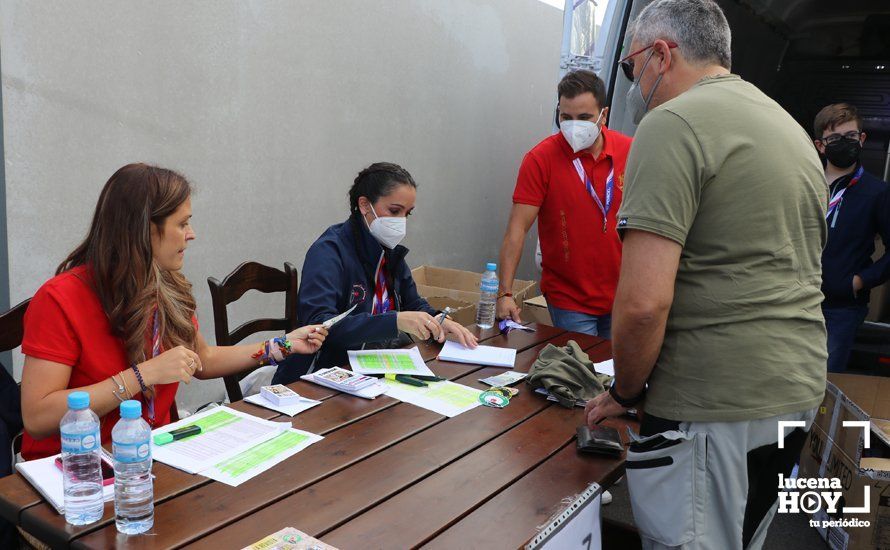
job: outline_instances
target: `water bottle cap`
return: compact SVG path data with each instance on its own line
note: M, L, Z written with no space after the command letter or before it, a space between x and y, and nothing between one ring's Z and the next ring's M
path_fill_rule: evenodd
M89 393L82 391L76 391L68 394L67 400L69 409L80 410L88 408L90 403L90 397Z
M486 270L489 271L496 271L497 269L497 264L492 262L490 262L486 264Z
M126 419L133 419L141 417L142 409L141 402L134 400L128 400L122 402L120 405L120 417Z

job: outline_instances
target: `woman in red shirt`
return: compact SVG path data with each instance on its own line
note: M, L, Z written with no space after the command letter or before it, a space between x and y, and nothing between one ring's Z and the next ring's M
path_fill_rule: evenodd
M199 332L190 283L181 272L185 250L195 235L191 226L191 186L184 177L172 171L143 164L130 164L119 169L107 182L100 195L87 237L57 269L57 274L35 293L25 316L22 350L26 356L22 378L22 411L25 427L22 454L28 460L59 453L59 423L67 408L67 394L76 390L90 392L90 407L100 418L103 443L110 443L110 431L118 419L118 404L129 397L142 400L144 417L154 428L168 423L179 382L189 383L192 377L207 379L230 375L260 364L273 364L291 353L311 354L318 350L328 332L320 325L301 327L284 337L257 344L210 347Z

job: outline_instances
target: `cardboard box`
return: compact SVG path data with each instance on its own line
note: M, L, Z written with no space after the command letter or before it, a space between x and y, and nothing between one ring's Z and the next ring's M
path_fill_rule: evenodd
M838 513L831 517L821 510L812 515L812 519L819 522L837 519L868 522L868 526L837 527L817 528L830 547L846 550L890 549L890 441L890 421L886 420L890 412L890 378L844 374L829 374L825 398L818 410L816 419L802 451L800 462L800 478L838 478L841 482L842 506L859 507L864 505L865 486L869 487L869 513L851 514ZM861 428L843 426L843 421L870 421L870 449L864 449L864 434Z
M846 455L857 461L862 457L864 440L862 430L850 429L841 429L844 421L858 421L871 420L872 441L877 440L890 447L890 406L890 378L849 374L839 374L829 373L825 399L817 411L817 415L814 423L825 433L830 435L834 444L840 447Z
M527 299L522 303L522 307L521 318L525 321L531 321L552 326L553 324L547 305L546 298L542 295L533 298Z
M430 305L435 309L440 310L444 310L446 306L452 308L451 317L458 323L464 326L467 326L475 322L476 305L463 301L448 297L440 296L425 296ZM419 292L423 295L423 291L418 287Z
M456 321L465 326L475 323L476 309L480 296L481 273L423 265L413 269L412 274L419 293L436 309L444 309L445 305L458 309L458 314L452 314ZM533 281L518 280L514 281L513 291L514 297L519 304L536 294L537 284Z

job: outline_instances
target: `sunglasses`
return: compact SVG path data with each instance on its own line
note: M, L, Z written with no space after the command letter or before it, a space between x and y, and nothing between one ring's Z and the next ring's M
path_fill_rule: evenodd
M630 82L634 82L634 76L633 74L635 65L633 59L637 55L649 49L654 47L655 43L653 43L630 54L619 60L618 63L621 68L623 73ZM678 44L671 42L666 42L666 45L670 48L674 48L678 47Z

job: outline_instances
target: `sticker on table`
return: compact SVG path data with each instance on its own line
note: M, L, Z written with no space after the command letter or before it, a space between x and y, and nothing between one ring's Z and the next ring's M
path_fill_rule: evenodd
M478 399L485 406L497 408L503 408L509 404L509 398L504 395L500 392L490 391L485 391L480 394Z

